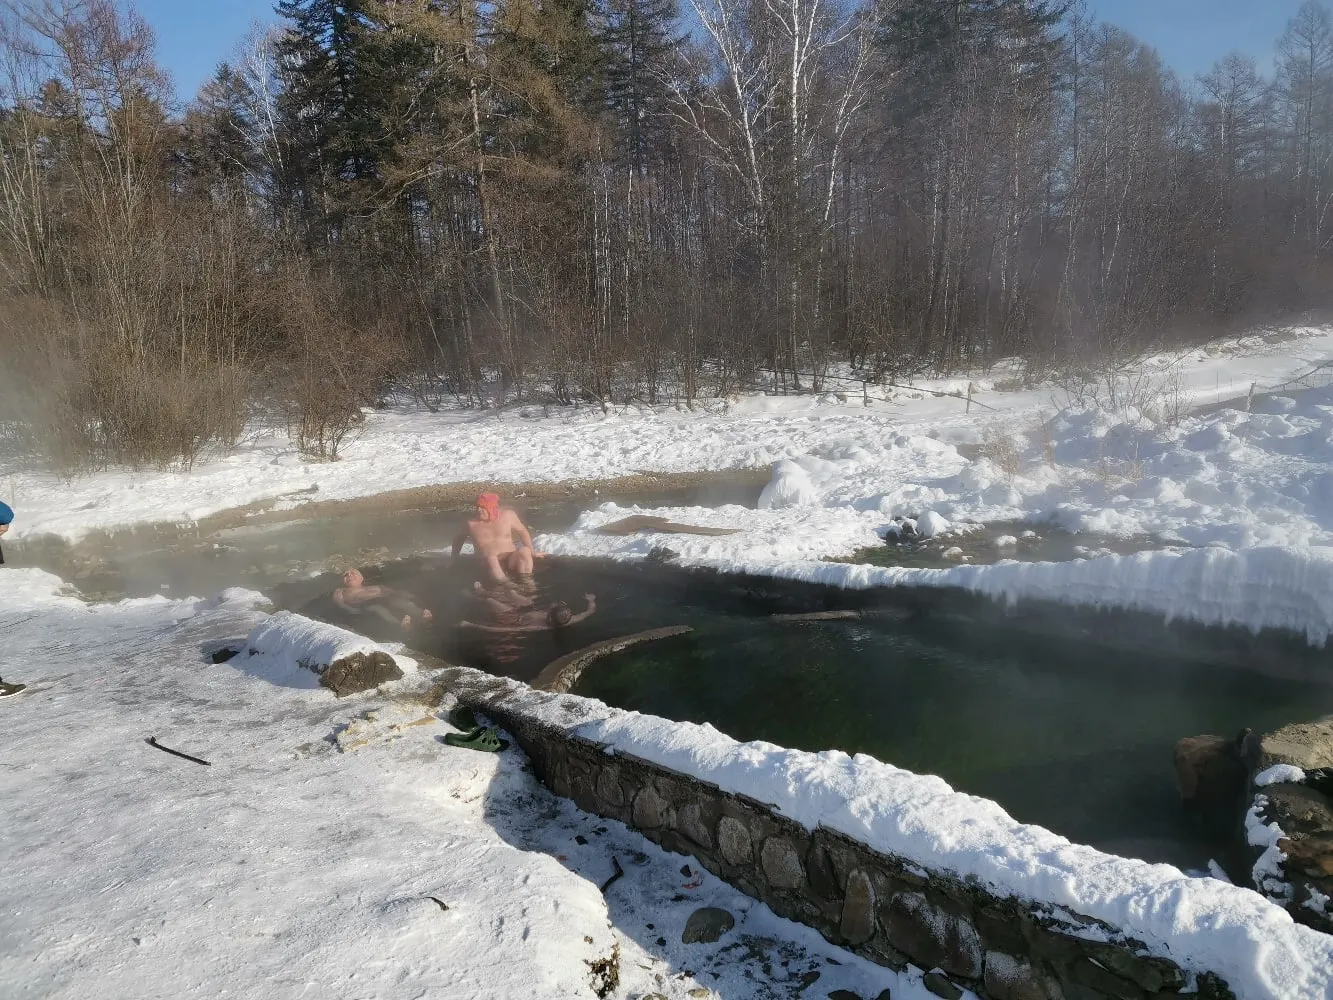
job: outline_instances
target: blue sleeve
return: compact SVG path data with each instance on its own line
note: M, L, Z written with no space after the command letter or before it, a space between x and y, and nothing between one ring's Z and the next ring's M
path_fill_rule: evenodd
M0 501L0 524L8 524L13 521L14 513L12 508L2 501Z

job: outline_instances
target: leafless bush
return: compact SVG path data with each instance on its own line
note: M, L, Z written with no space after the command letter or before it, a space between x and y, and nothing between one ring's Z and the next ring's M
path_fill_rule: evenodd
M391 385L393 372L401 357L402 343L379 326L356 327L338 308L337 291L303 270L295 267L275 287L278 311L277 323L284 342L283 362L276 370L281 383L277 391L283 402L290 437L302 454L335 462L347 437L364 423L363 407L380 405Z
M230 450L245 427L246 374L238 364L187 352L163 356L125 348L92 315L86 320L76 319L53 303L32 297L22 297L0 304L0 351L9 359L7 384L0 386L0 413L12 429L11 437L24 451L45 457L52 466L69 472L115 464L165 466L183 462L188 467L209 449Z
M1014 434L1004 424L992 423L984 428L980 450L980 454L995 464L1005 475L1011 481L1022 473L1023 465L1023 443L1020 437Z
M1141 358L1118 362L1108 362L1099 366L1068 369L1054 379L1062 394L1055 401L1066 408L1097 409L1124 419L1138 415L1157 425L1176 426L1187 412L1187 400L1179 363L1173 363L1165 369L1152 370L1142 365Z
M1136 437L1132 447L1128 447L1123 455L1116 455L1111 452L1112 443L1104 437L1100 442L1097 462L1094 468L1094 477L1101 485L1104 492L1110 493L1127 485L1137 485L1146 475L1146 465L1140 457L1140 441Z
M1031 434L1040 448L1044 463L1049 467L1054 468L1056 464L1054 432L1054 417L1039 419Z

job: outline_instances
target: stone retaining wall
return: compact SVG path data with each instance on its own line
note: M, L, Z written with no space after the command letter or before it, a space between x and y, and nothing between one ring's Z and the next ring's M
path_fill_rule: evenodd
M1219 977L1204 973L1193 982L1171 961L1147 955L1145 947L1108 925L1061 910L999 897L956 876L928 871L904 859L878 852L823 827L810 831L760 802L625 754L523 714L487 685L461 670L450 687L463 702L488 714L519 741L545 785L590 812L626 823L668 850L693 856L711 872L785 916L816 928L828 939L888 968L941 969L948 977L931 977L931 988L941 996L960 996L952 982L991 1000L1157 1000L1189 990L1197 1000L1220 1000L1234 995Z
M1310 722L1291 724L1261 737L1256 773L1281 763L1300 768L1306 775L1300 782L1284 781L1251 790L1259 816L1266 823L1276 823L1284 835L1276 843L1277 888L1275 892L1257 870L1255 878L1261 889L1276 904L1286 907L1296 921L1333 935L1333 715Z

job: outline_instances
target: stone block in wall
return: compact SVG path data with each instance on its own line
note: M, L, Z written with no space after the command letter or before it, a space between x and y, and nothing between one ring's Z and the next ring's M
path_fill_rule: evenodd
M711 830L717 823L717 811L713 803L696 799L678 807L676 828L679 832L704 849L712 849L715 843Z
M805 859L805 867L810 888L817 897L824 900L837 900L841 898L841 889L836 877L832 861L826 849L816 837L812 842Z
M752 859L752 844L748 827L739 819L731 815L723 815L717 824L717 841L722 858L727 864L738 867L749 864Z
M626 803L626 795L620 783L618 769L609 767L602 770L596 780L595 791L605 804L615 807L623 807Z
M1146 955L1136 954L1132 949L1142 950L1136 941L1126 947L1087 941L1086 946L1088 957L1110 972L1132 982L1148 993L1177 992L1186 985L1186 977L1182 970L1167 960Z
M771 887L777 889L794 889L799 887L805 882L805 874L800 855L790 839L778 836L771 836L762 842L760 853L760 866L766 880Z
M568 755L568 762L571 776L588 778L594 770L593 764L585 757L583 753L573 752Z
M538 776L544 777L551 791L560 796L568 798L572 797L572 787L568 763L563 755L552 755L546 774Z
M889 942L925 969L937 966L954 975L967 978L978 978L982 972L983 955L980 937L972 924L958 915L945 911L918 892L901 892L892 897L885 908L884 923Z
M1135 984L1117 975L1091 959L1084 956L1071 964L1068 969L1071 986L1065 992L1074 1000L1078 1000L1078 995L1073 986L1084 986L1094 991L1094 996L1114 998L1114 1000L1146 1000L1148 993Z
M997 904L983 904L976 907L974 924L986 948L994 950L1002 954L1019 955L1028 953L1029 945L1026 932L1032 925L1031 918L1009 899Z
M580 772L571 767L571 792L570 796L581 809L600 814L606 814L606 808L597 795L595 785L596 779L589 771Z
M863 864L863 852L851 844L844 838L835 835L822 828L818 833L818 840L825 849L833 870L836 883L840 891L844 889L852 872L861 868Z
M850 873L847 879L839 930L842 937L848 942L854 945L865 943L874 936L876 929L876 897L870 875L858 869Z
M642 787L634 798L632 816L634 825L641 829L656 829L667 825L670 811L669 803L662 797L653 784L647 784Z
M1065 1000L1065 995L1058 982L1052 977L1023 958L997 951L990 951L985 955L983 979L984 987L991 1000Z

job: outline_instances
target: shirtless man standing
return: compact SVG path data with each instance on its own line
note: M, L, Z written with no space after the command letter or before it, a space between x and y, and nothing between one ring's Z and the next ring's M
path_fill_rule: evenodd
M353 567L342 575L343 586L334 591L332 598L335 604L343 610L353 614L369 612L406 629L412 628L414 618L424 624L433 621L432 611L419 609L406 592L379 585L366 586L363 574Z
M454 539L452 551L454 558L458 557L465 542L471 539L477 557L485 568L486 577L493 583L507 582L511 576L532 576L535 558L541 555L534 550L530 533L513 509L501 508L498 494L488 492L478 496L476 503L476 517L470 520ZM520 543L517 547L513 539L516 535Z

